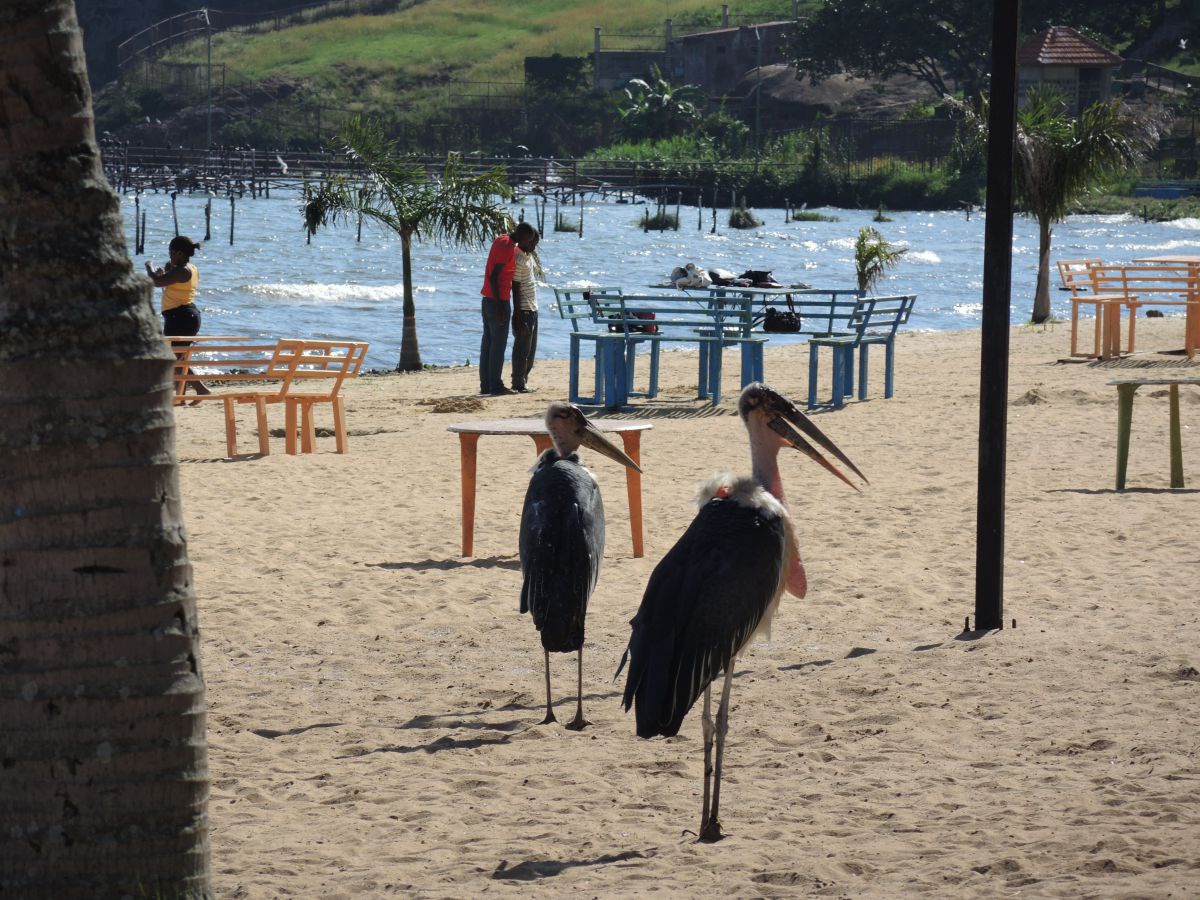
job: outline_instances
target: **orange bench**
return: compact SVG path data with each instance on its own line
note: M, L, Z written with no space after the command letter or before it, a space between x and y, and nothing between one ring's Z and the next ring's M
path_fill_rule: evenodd
M174 372L174 403L179 406L187 402L219 402L223 404L228 457L238 456L235 407L240 404L255 405L260 454L269 455L269 432L267 424L267 405L282 403L285 407L285 452L296 454L298 424L300 452L309 453L315 450L314 406L318 403L331 404L337 453L347 452L344 403L340 390L345 380L359 375L368 346L366 342L281 339L275 344L259 344L231 339L213 341L201 336L168 338L176 357ZM199 380L215 389L208 395L184 394L185 384Z
M1060 274L1072 293L1071 356L1111 359L1134 350L1137 309L1145 306L1183 306L1186 312L1185 333L1185 351L1189 359L1194 357L1200 342L1200 267L1184 264L1095 265L1089 259L1084 267L1064 268L1064 264L1073 261L1060 261ZM1078 344L1080 304L1094 304L1097 309L1094 343L1090 352L1080 351ZM1123 311L1128 311L1128 336L1122 347L1121 316Z

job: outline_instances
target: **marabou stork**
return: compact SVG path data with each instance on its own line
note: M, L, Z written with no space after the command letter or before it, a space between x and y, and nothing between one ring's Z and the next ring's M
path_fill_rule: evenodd
M704 789L700 841L720 840L719 794L731 685L736 659L755 634L767 631L784 589L803 599L806 592L806 578L794 529L783 491L778 462L779 450L787 446L799 450L857 490L854 484L805 439L805 435L867 481L857 467L790 401L762 383L748 385L739 399L739 413L749 433L752 463L751 477L717 474L701 486L697 496L698 514L685 533L653 571L637 614L632 621L632 635L620 667L631 661L623 698L625 711L635 705L637 735L644 738L676 735L687 713L703 691ZM711 714L711 684L722 671L724 676L715 727ZM715 773L712 763L714 733L716 746Z
M582 711L582 651L587 604L598 578L605 542L605 519L599 488L594 477L580 462L576 450L582 445L640 472L640 467L590 423L577 407L559 400L550 404L544 420L554 446L543 453L534 467L522 510L519 547L523 578L519 612L530 612L540 634L545 656L546 716L541 725L556 721L552 708L549 653L578 651L577 712L568 729L581 730L588 725Z

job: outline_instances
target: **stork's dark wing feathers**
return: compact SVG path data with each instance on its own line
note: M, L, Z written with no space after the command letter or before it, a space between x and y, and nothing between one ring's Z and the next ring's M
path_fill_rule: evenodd
M676 735L685 716L705 688L724 670L757 629L778 588L784 560L785 530L782 520L762 509L716 498L705 505L679 541L655 568L632 626L629 649L630 665L623 700L626 711L635 704L638 736Z
M604 512L599 490L594 480L575 458L557 459L550 450L539 462L528 487L522 514L519 543L521 564L524 575L520 599L520 612L530 612L545 649L551 652L575 651L582 647L588 600L598 578L605 540Z

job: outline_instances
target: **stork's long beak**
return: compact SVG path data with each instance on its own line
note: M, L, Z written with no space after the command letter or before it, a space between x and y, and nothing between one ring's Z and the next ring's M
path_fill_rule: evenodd
M767 425L791 446L803 453L857 491L858 487L817 449L804 438L807 437L830 453L866 483L870 482L850 459L794 404L782 397L777 397L776 401L772 402Z
M600 453L608 458L640 473L642 472L640 466L629 457L625 452L610 441L602 432L588 421L579 435L581 445Z

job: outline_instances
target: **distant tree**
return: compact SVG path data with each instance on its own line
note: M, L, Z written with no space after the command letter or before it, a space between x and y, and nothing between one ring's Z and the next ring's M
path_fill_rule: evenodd
M1041 87L1029 91L1017 115L1016 151L1014 161L1014 188L1017 201L1026 214L1037 219L1039 234L1039 260L1037 280L1031 321L1041 323L1050 317L1049 281L1052 225L1064 219L1072 203L1101 183L1138 165L1157 143L1168 123L1167 113L1158 109L1139 114L1115 99L1089 106L1076 118L1068 114L1065 100L1052 90ZM956 104L979 142L986 140L988 111L986 99L978 112L961 103Z
M0 896L16 898L120 897L210 898L205 710L197 612L182 513L171 402L173 358L163 338L148 279L134 271L125 244L120 202L105 179L95 136L81 34L72 0L0 2L0 415L0 826Z
M502 167L496 167L479 175L468 172L455 154L449 155L438 180L430 180L420 162L400 156L378 122L355 116L330 141L330 149L345 156L352 165L352 174L336 176L319 184L303 208L305 227L314 235L319 227L366 218L377 222L397 234L401 240L403 284L403 326L399 372L422 369L417 333L411 253L413 239L424 239L466 248L478 248L513 226L511 215L497 201L510 196Z
M950 81L961 82L972 96L983 87L989 63L991 4L958 0L911 0L901 4L886 0L840 0L820 4L798 23L789 53L802 76L818 82L835 74L847 72L863 78L886 78L904 74L926 82L939 97L950 93Z
M963 96L974 97L986 87L990 63L992 4L968 0L909 0L903 4L887 0L827 0L816 5L798 24L788 52L802 76L816 83L834 74L848 73L865 78L886 78L905 74L927 83L938 97L954 93L950 83L956 84ZM1088 31L1110 45L1123 45L1130 35L1146 28L1151 14L1149 5L1117 0L1025 0L1022 5L1022 28L1028 35L1051 24L1068 24Z
M663 75L655 64L650 80L633 78L624 89L626 99L617 110L627 132L633 137L657 138L666 137L691 127L700 120L705 94L695 85L673 86Z

